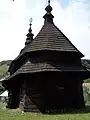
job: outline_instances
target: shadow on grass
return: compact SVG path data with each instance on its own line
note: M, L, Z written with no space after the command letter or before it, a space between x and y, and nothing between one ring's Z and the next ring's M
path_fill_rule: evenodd
M85 108L81 109L64 109L56 111L48 111L45 113L43 113L48 115L49 113L49 115L52 114L50 115L61 114L79 114L90 113L90 106L86 106Z
M90 113L90 105L86 105L86 107L82 109L63 109L56 111L58 110L53 110L49 111L51 110L48 111L39 112L46 115L51 115L64 114L79 114ZM0 102L0 109L5 107L7 105ZM13 110L16 111L18 110ZM34 113L35 113L35 112L31 112ZM8 108L8 110L9 110L9 109ZM26 111L26 113L27 113L27 112ZM36 113L37 113L38 112L36 112Z

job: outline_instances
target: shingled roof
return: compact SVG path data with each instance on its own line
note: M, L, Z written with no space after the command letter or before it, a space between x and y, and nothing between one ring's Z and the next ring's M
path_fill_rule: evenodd
M33 34L30 32L32 32L31 27L30 25L29 33L27 35L28 38L26 42L28 44L25 44L25 46L21 51L18 57L15 59L14 60L11 65L9 69L10 72L11 66L12 68L14 62L18 61L19 58L22 58L20 57L26 54L24 53L27 53L39 51L46 51L44 50L50 51L65 52L71 52L79 54L80 58L81 57L85 56L70 42L70 41L55 25L53 21L54 16L51 14L52 8L50 5L50 4L44 9L46 10L46 14L43 16L44 20L44 24L40 31L34 39L33 38ZM32 37L32 41L31 39Z
M81 66L83 65L79 66L81 65L71 64L60 64L52 62L48 61L50 62L38 63L33 63L28 60L25 64L24 64L12 75L8 78L8 80L14 77L15 76L16 76L23 73L23 74L27 73L25 74L29 73L33 73L42 72L48 71L63 72L84 72L87 70Z
M50 4L44 9L48 12L42 17L45 19L44 24L40 31L32 42L29 43L31 44L26 45L22 50L20 54L15 60L16 60L20 57L27 52L37 51L44 50L58 51L75 52L79 53L82 58L84 56L70 41L63 33L63 32L56 27L53 21L54 16L51 14L52 8L50 5Z
M23 49L22 53L33 51L42 50L46 50L61 51L66 51L75 52L79 52L73 44L72 46L72 44L66 36L53 24L48 22L44 24L44 25L37 36L36 37L31 44L30 44Z
M25 46L25 47L22 51L21 53L23 54L27 52L35 51L44 50L60 51L78 52L76 53L79 53L83 58L83 54L81 53L80 52L70 41L55 25L53 21L54 16L50 13L52 12L47 10L48 9L52 9L48 7L51 7L49 4L46 8L47 13L44 15L44 20L45 18L44 24L40 31L35 38L29 45Z
M17 70L17 73L26 73L30 72L30 73L34 72L45 71L84 71L86 70L82 68L84 67L77 65L63 64L59 64L52 62L37 63L33 63L29 61L25 63L21 68Z

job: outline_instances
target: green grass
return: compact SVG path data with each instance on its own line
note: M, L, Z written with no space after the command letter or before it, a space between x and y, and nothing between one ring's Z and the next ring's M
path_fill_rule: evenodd
M18 113L2 110L0 110L0 120L89 120L90 118L90 113L78 114L69 114L55 115L45 115L41 114L37 113L39 114L31 113Z
M38 113L25 113L17 112L9 110L3 109L4 105L2 104L0 104L0 120L89 120L90 118L90 112L89 114L88 110L90 110L90 107L88 107L87 111L85 111L87 110L83 111L87 113L83 113L83 112L80 113L76 112L78 113L69 114L65 114L51 115L45 115Z

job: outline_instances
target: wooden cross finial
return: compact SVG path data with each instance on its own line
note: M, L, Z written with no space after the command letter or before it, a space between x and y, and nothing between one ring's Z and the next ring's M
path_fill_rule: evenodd
M50 0L48 0L48 5L50 5Z

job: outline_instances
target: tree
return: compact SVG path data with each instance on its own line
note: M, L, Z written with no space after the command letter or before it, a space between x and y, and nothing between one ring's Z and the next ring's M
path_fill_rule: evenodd
M85 86L83 86L84 99L85 103L89 102L88 101L89 92L89 88L88 88Z

